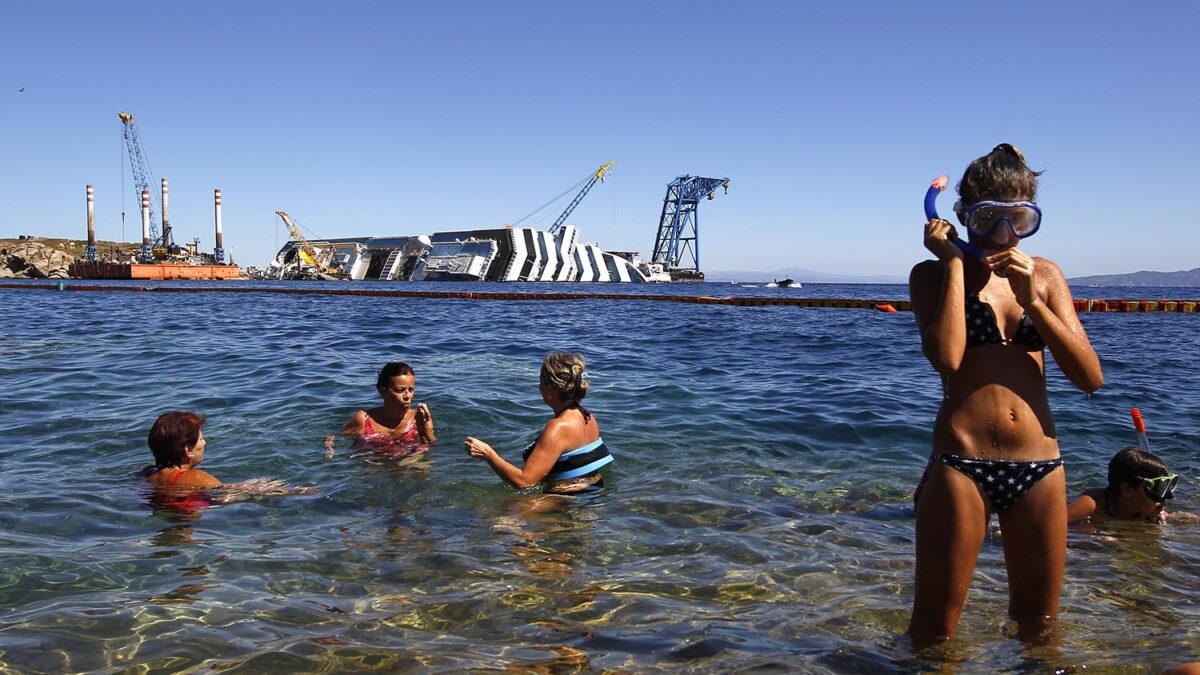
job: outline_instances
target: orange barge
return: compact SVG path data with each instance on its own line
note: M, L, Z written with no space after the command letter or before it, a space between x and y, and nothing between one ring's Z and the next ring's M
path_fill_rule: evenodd
M95 262L79 261L70 265L69 274L72 278L83 279L104 279L159 280L185 279L200 280L215 280L236 279L240 277L240 268L236 265L171 263L167 262L144 263Z

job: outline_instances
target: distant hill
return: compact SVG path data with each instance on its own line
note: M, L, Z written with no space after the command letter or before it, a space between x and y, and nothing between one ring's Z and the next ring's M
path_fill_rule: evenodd
M1069 282L1074 285L1121 286L1196 287L1200 287L1200 267L1191 270L1171 272L1141 271L1132 273L1109 275L1096 275L1070 278Z
M850 275L834 274L801 268L785 268L771 271L729 271L725 270L706 272L706 281L764 282L776 279L789 278L802 283L859 283L882 284L907 284L907 278L893 275ZM1081 276L1070 278L1069 283L1079 286L1087 285L1126 287L1143 286L1200 288L1200 267L1193 270L1170 272L1142 271L1124 274Z
M784 268L772 271L705 271L706 281L764 282L776 279L790 278L801 283L858 283L881 284L907 284L907 278L893 275L853 275L833 274L801 268Z

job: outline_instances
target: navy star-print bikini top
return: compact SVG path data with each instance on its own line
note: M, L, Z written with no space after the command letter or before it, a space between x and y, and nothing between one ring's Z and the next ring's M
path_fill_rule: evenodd
M1016 333L1012 339L1006 339L999 330L994 311L988 303L981 301L977 295L971 295L966 300L967 347L989 344L1012 344L1025 347L1027 351L1041 351L1046 345L1030 318L1024 313L1019 322Z

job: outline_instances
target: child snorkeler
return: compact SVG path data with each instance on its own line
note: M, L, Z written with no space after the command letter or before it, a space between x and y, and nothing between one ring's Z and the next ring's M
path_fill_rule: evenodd
M398 444L412 445L419 443L429 444L437 441L432 415L427 405L423 403L413 406L415 390L415 373L407 363L389 362L378 373L376 387L382 399L382 405L368 410L357 410L340 433L352 436L374 446L394 446ZM330 435L325 439L326 457L332 457L334 436Z
M1156 523L1164 523L1167 519L1165 501L1173 498L1179 475L1170 473L1165 462L1151 453L1136 447L1127 447L1117 452L1109 462L1107 487L1090 489L1073 501L1068 508L1069 521L1090 520L1098 522L1110 519L1139 520Z

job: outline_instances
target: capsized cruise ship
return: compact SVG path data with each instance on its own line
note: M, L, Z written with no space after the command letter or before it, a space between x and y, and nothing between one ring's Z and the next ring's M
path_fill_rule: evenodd
M606 252L594 243L580 243L578 227L563 224L555 232L514 227L434 233L429 235L390 237L355 237L305 241L318 252L319 263L315 265L297 240L289 241L280 250L263 276L276 279L301 278L344 278L358 280L600 282L637 282L670 281L670 277L660 265L640 261L635 254Z

